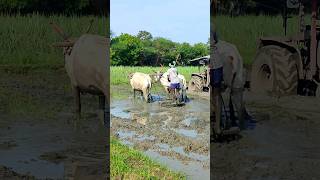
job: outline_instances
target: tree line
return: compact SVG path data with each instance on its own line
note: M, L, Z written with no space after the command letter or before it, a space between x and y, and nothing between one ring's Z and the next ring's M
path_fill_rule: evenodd
M278 15L283 13L286 6L287 0L217 0L217 10L218 14L223 14L233 16L246 15L250 14L259 15ZM302 0L302 2L305 6L306 12L310 12L311 10L311 1L306 0ZM293 9L290 13L297 13L298 11ZM320 0L317 0L318 3L320 3ZM299 1L297 0L290 0L293 1Z
M0 13L11 14L23 14L38 13L46 15L56 14L73 15L108 15L110 11L109 12L110 6L110 0L0 0Z
M183 43L178 43L162 37L153 37L151 33L146 31L141 31L136 35L132 35L124 33L118 36L111 37L111 47L110 51L111 55L111 64L116 66L120 65L131 66L157 66L162 64L166 66L169 62L176 61L178 65L190 65L189 60L199 57L209 55L209 43L198 43L191 45L185 42Z

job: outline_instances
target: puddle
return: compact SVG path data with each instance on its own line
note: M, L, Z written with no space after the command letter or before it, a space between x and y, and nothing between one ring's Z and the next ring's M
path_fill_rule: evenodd
M197 120L196 119L195 117L188 117L180 123L184 124L186 127L190 127L193 122Z
M124 109L126 108L124 107L127 107L129 102L127 101L114 101L116 102L112 102L112 107L111 105L110 112L112 116L113 114L113 116L125 119L130 119L130 113Z
M119 138L124 139L130 138L134 136L135 134L135 132L131 131L132 132L124 131L118 131L117 134Z
M91 129L86 126L79 129L74 128L73 124L69 124L63 121L47 122L49 121L39 122L22 122L17 121L17 122L10 123L10 129L1 128L0 144L4 144L1 142L10 142L14 139L15 146L11 146L10 148L0 148L0 164L7 167L12 168L12 170L20 174L26 174L30 173L38 179L44 179L48 178L53 179L64 179L68 171L72 169L67 164L72 159L80 163L86 161L80 159L90 153L100 153L103 149L99 149L96 147L87 151L87 147L93 147L92 144L96 144L98 140L101 143L99 134L88 133ZM59 154L59 152L65 152L65 157L61 158L58 156L54 156L54 154ZM98 155L96 159L103 159L102 155ZM46 156L49 154L53 154L53 156ZM96 128L94 131L98 131Z
M185 173L187 175L187 179L210 179L210 172L209 168L203 168L203 166L202 164L198 162L194 162L186 164L183 163L174 159L160 155L160 154L154 151L149 151L151 150L147 151L144 153L158 162L167 166L171 169L177 171Z
M191 153L186 153L183 148L184 147L174 147L171 149L176 152L183 155L196 160L202 161L206 161L210 160L209 156L206 156L195 153L189 152Z
M190 158L195 160L202 161L209 161L211 157L202 155L195 153L191 153L193 152L187 153L185 152L183 147L172 147L172 148L167 144L159 143L155 145L161 149L159 150L165 151L169 151L167 152L172 151L178 153L182 155Z
M151 140L151 141L156 139L157 138L153 136L141 135L135 135L137 134L133 131L123 131L121 130L117 132L117 136L123 141L125 141L127 139L133 138L133 136L136 140L141 141Z
M11 134L5 137L15 139L15 143L18 145L8 150L0 150L0 164L5 165L11 168L15 171L24 174L30 172L37 178L50 178L59 179L63 178L64 174L64 163L53 163L39 159L40 155L47 152L54 151L58 151L63 149L66 145L66 141L63 139L59 139L59 143L51 141L52 137L52 133L55 133L54 127L50 126L42 125L31 126L27 124L23 123L15 124L11 125L11 130L5 133ZM69 137L69 132L65 129L60 135L65 134L64 137ZM50 133L46 129L51 128ZM0 138L0 142L4 140ZM64 127L58 127L62 129Z
M184 136L191 137L192 138L196 138L198 135L199 134L195 131L197 130L193 130L181 129L175 129L176 132Z
M121 140L122 143L128 146L133 147L134 145L134 143L126 140Z
M168 144L158 143L160 144L155 144L162 150L168 151L170 148L170 146Z
M152 141L156 139L156 137L152 136L147 136L139 135L141 136L137 137L137 140L140 141L151 140Z

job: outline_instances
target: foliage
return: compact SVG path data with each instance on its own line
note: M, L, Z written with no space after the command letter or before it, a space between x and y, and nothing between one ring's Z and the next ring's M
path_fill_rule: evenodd
M99 13L96 11L108 11L110 0L0 0L0 12L5 13L13 14L19 13L23 14L32 13L51 14L55 13L72 15L73 14L82 14L80 15ZM102 5L105 7L97 7Z
M143 45L141 40L137 37L127 34L121 34L121 35L112 39L111 44L112 47L111 52L112 65L125 65L123 64L132 65L139 65L141 62L143 50Z
M153 65L168 64L175 60L181 65L189 65L188 61L195 58L207 55L209 54L209 44L199 43L192 45L185 43L177 43L170 40L162 37L158 37L154 38L150 32L145 31L141 31L135 36L127 34L122 34L118 36L112 37L111 44L111 65L124 65L128 66L143 65Z
M0 65L49 65L53 66L60 65L64 65L62 48L55 48L51 46L54 43L62 40L60 36L55 33L49 23L50 22L55 22L62 27L67 34L71 34L72 37L80 37L87 28L91 19L94 18L94 20L91 32L92 34L106 35L109 28L105 23L107 20L101 17L85 16L80 17L72 16L68 17L55 15L53 16L44 16L36 14L26 16L10 16L4 15L0 16L0 20L1 24L0 29Z

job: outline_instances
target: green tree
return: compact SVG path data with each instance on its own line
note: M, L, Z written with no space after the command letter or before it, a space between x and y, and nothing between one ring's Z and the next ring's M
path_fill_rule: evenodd
M120 36L116 37L111 40L111 64L114 65L128 65L126 66L142 65L143 61L143 45L140 39L134 36L127 34L121 34Z
M141 40L145 41L149 40L149 41L153 39L153 37L151 33L147 31L139 31L139 34L138 32L137 37Z
M176 47L176 43L175 43L170 40L160 37L156 38L155 38L152 43L153 46L156 50L157 54L156 65L165 63L167 64L172 61L175 60Z
M178 51L180 54L182 63L187 64L188 64L188 60L193 59L194 55L193 54L193 50L192 46L188 43L183 43L178 46Z
M195 44L194 44L193 48L194 56L193 58L204 56L208 55L209 53L209 46L207 44L201 43L197 43Z

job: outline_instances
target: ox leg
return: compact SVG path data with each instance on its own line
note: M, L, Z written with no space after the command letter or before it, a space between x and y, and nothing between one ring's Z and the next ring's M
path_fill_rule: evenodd
M231 97L236 109L239 121L239 125L241 130L245 129L247 125L247 123L245 119L245 108L243 98L243 90L239 88L240 89L233 89L232 92Z
M169 95L170 95L169 92L170 94L168 87L165 87L166 97L166 99L170 98Z
M148 95L148 94L147 90L144 90L141 92L146 102L149 102Z
M99 112L100 110L99 114L101 114L100 117L102 118L100 118L103 123L103 125L106 121L105 107L105 103L106 99L104 95L103 96L99 96Z
M135 100L136 91L137 90L133 89L133 94Z
M76 106L75 111L77 119L80 119L81 113L81 106L80 93L80 89L77 87L73 87L73 94L75 98L75 108Z

